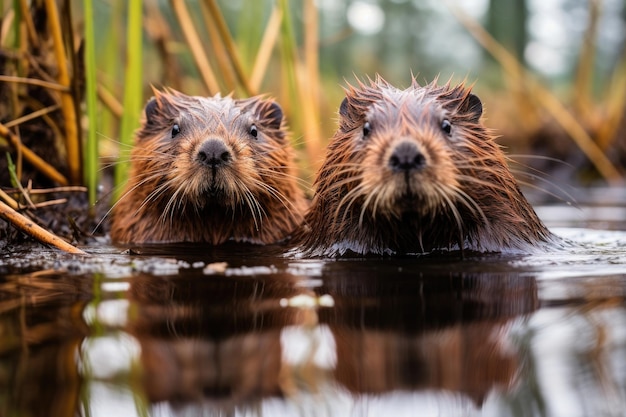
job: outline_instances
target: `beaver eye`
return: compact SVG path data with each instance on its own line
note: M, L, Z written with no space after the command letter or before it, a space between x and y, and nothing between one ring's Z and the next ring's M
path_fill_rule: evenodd
M452 125L451 123L448 119L444 119L441 123L441 128L445 133L449 135L451 132Z
M174 124L171 131L171 137L173 138L179 134L180 132L180 126L178 124Z
M363 136L366 137L371 133L371 125L369 122L365 122L363 126Z
M249 131L250 135L254 137L255 138L257 138L258 134L258 130L256 126L254 124L250 126Z

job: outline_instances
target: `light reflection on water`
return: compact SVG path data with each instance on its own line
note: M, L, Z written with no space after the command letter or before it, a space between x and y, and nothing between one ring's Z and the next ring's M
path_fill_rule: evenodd
M141 247L135 255L120 255L121 249L108 246L92 248L98 260L74 260L49 250L33 255L42 260L31 274L4 260L0 281L0 415L125 415L344 416L412 415L441 416L621 416L626 408L626 233L562 228L557 233L585 244L564 253L546 255L409 258L374 260L294 260L281 256L281 249L232 246L215 249L193 246ZM224 271L207 276L211 263L225 261L228 265ZM28 259L27 253L12 256Z

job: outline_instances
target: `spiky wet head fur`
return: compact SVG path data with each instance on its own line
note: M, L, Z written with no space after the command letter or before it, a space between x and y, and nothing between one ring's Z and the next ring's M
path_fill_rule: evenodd
M146 104L142 126L136 134L136 142L131 155L131 169L128 184L119 202L114 206L111 236L114 241L135 243L186 241L218 244L230 239L266 244L284 239L301 221L305 205L304 195L296 183L293 153L285 134L282 110L276 102L258 97L240 100L220 96L208 97L188 96L172 90L155 91L155 96Z
M468 249L480 251L500 251L508 249L522 249L548 239L550 235L521 193L507 166L505 157L490 131L481 124L482 104L463 84L438 86L436 81L422 87L414 80L409 88L402 91L380 78L346 88L346 96L339 109L339 128L328 146L326 158L316 180L316 195L298 237L306 254L313 255L340 255L346 252L383 254L388 253L421 253L439 249Z

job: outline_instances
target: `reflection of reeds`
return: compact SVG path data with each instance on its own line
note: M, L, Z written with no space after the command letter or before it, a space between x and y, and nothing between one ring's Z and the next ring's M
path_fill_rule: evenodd
M57 339L74 334L87 334L87 328L82 318L82 303L89 299L91 295L90 281L81 276L64 275L60 276L58 271L40 271L35 273L23 275L7 276L0 285L0 312L6 324L2 326L5 331L0 339L0 353L4 354L15 347L19 340L27 346L34 345ZM8 325L8 321L18 313L24 316L17 326ZM56 309L56 314L46 314L46 308ZM80 304L81 308L73 308L74 303Z

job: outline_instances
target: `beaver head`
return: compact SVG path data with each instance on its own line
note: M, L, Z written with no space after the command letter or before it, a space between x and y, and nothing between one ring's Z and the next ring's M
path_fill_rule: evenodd
M131 168L129 184L113 212L112 236L114 240L124 242L199 241L219 243L229 238L260 243L268 243L284 238L301 220L304 198L295 181L293 155L284 129L282 109L278 103L258 97L238 100L218 95L211 97L188 96L172 90L164 92L155 91L155 96L146 104L142 126L137 133L135 146L131 155Z
M483 108L481 100L462 84L437 86L436 81L423 87L414 80L408 89L399 89L380 78L348 87L339 111L339 128L329 144L326 158L316 180L316 194L301 235L302 246L308 254L334 255L350 251L358 253L420 253L438 249L470 249L484 251L498 251L508 248L519 248L546 238L548 233L522 195L507 166L505 157L490 131L480 123Z

